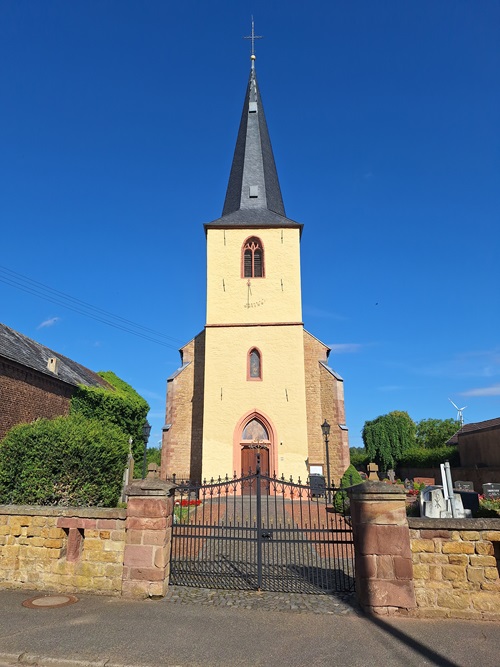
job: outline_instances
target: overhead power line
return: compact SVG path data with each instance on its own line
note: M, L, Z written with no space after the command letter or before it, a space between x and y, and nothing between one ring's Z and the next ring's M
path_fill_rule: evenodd
M0 281L15 288L73 311L79 314L125 332L166 347L177 349L182 341L152 329L110 312L32 279L19 273L0 265Z

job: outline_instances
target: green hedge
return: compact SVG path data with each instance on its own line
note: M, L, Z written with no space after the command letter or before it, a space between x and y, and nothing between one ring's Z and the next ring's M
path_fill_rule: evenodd
M67 417L60 417L53 420L41 419L29 424L18 425L11 429L0 444L0 504L21 504L79 506L116 506L121 493L123 475L128 455L128 438L122 430L109 422L86 418L79 414L74 414Z
M359 451L359 448L350 448L350 463L357 468L365 468L370 462L370 458L366 451Z
M133 441L132 450L135 462L135 474L141 476L144 445L142 431L149 409L149 405L133 388L110 371L98 373L105 380L113 387L114 391L104 388L79 385L71 400L71 414L78 414L90 419L97 419L117 426L126 434L127 438L132 437Z
M351 463L342 477L340 484L340 488L345 488L359 484L363 481L359 473L355 468L353 464ZM337 491L333 503L336 511L339 512L348 514L349 512L350 502L346 491Z
M405 451L402 455L398 463L398 467L406 467L425 468L438 466L448 460L451 466L460 466L460 460L458 446L444 446L432 449L422 448L412 448Z

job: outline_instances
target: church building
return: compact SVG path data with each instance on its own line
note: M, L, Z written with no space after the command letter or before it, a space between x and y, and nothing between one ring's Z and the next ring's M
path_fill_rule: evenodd
M255 58L252 54L251 68L224 205L221 217L204 225L207 249L207 303L205 328L180 350L182 366L167 380L166 422L163 430L161 476L198 481L255 470L257 451L260 455L262 472L305 481L310 473L327 474L325 439L322 432L322 423L327 420L331 428L328 442L331 477L337 482L349 464L348 436L344 410L343 379L328 366L329 348L303 328L301 298L300 242L303 225L286 216L274 158L255 70Z

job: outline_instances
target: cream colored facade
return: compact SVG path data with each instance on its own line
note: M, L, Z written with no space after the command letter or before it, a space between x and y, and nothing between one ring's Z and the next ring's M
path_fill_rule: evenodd
M262 415L272 427L270 453L270 472L304 479L307 475L307 460L308 456L303 331L301 316L299 229L258 228L254 229L207 229L207 311L202 475L207 478L218 476L221 471L240 472L242 465L240 455L240 438L246 415ZM242 249L249 236L260 239L264 252L264 278L242 278ZM260 380L248 379L248 354L254 347L261 353L262 376Z
M238 229L207 229L207 325L216 324L249 324L302 322L300 271L300 228L270 228ZM264 248L265 278L242 278L242 248L246 239L255 236L261 240Z
M332 478L338 481L349 462L347 431L344 421L343 381L327 364L329 348L304 330L302 319L300 251L301 225L286 217L255 73L252 67L246 95L222 217L205 225L207 250L207 304L205 329L181 350L182 367L168 379L167 404L162 453L162 475L168 477L174 473L197 481L248 472L244 465L255 465L256 445L261 448L261 461L268 459L267 472L305 481L313 466L326 474L326 450L320 426L325 419L331 424L329 451ZM245 265L244 248L254 238L263 255L263 272ZM256 355L260 359L258 375L250 362Z

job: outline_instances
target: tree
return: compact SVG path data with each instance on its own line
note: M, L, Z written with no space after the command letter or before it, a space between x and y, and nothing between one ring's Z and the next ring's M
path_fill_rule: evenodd
M406 411L393 411L385 415L382 415L373 420L365 422L362 433L362 437L366 451L371 460L375 462L384 470L394 467L402 456L404 451L415 446L416 425Z
M416 443L418 447L427 448L435 448L444 446L449 438L460 429L460 421L450 418L445 420L428 418L420 421L416 424Z

